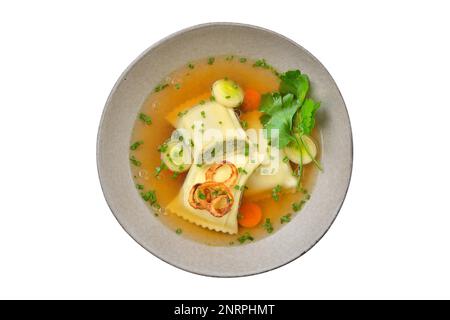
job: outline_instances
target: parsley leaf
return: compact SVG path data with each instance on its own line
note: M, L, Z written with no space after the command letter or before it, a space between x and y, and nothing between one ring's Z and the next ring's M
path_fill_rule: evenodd
M298 100L295 100L293 94L288 94L282 97L282 105L283 106L279 107L279 99L277 98L273 101L278 104L278 107L274 106L264 106L269 112L265 113L272 116L268 119L264 119L265 123L263 125L267 139L274 139L270 136L274 133L272 130L278 130L279 147L280 149L286 147L293 139L291 131L292 127L292 119L295 114L300 107Z
M290 93L297 97L301 106L309 90L309 79L307 75L303 74L298 70L291 70L293 71L288 71L280 76L281 80L279 91L283 95Z
M259 110L264 113L270 116L272 116L276 111L282 107L282 98L280 94L278 93L268 93L270 94L265 94L261 97L261 101Z
M300 110L297 114L295 118L294 123L295 129L299 131L302 134L310 134L315 125L315 112L320 108L320 103L317 103L311 99L306 99L303 104Z

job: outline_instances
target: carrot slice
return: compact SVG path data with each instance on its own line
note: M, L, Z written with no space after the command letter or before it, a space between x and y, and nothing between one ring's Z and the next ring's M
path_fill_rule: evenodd
M257 204L250 202L245 202L247 203L243 203L239 209L238 223L243 227L250 228L252 228L258 225L261 220L262 216L262 212L261 208Z
M245 90L244 95L244 99L241 107L244 112L252 111L254 110L258 110L260 104L261 96L259 92L253 89L249 88Z

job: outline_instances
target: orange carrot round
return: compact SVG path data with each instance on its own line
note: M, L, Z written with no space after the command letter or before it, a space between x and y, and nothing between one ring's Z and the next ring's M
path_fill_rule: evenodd
M258 225L261 220L262 216L262 212L261 208L257 204L249 202L245 202L247 203L243 203L239 209L238 222L242 227L251 228L252 228Z
M258 110L260 104L261 96L259 92L253 89L247 88L249 89L245 89L243 102L241 107L244 112L252 111L254 110Z

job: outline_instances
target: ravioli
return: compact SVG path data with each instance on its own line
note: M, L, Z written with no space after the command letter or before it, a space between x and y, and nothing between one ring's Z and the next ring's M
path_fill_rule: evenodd
M229 212L222 217L214 217L209 211L200 209L194 209L189 203L189 194L192 187L198 183L205 183L205 173L212 165L205 165L201 167L193 165L187 175L181 190L177 197L168 205L166 209L175 214L190 222L209 229L226 233L236 234L238 230L237 216L241 197L248 178L250 173L254 171L260 163L250 163L249 158L238 154L233 154L226 157L226 161L233 163L238 167L243 168L242 172L246 172L249 174L239 174L236 187L231 190L234 198L234 202ZM222 179L219 174L218 181Z
M205 159L211 164L192 165L186 177L178 196L165 209L175 214L190 222L209 229L226 233L234 234L238 232L237 216L241 197L248 179L253 172L261 163L261 158L253 155L246 154L245 147L249 142L233 110L225 107L215 102L200 104L189 109L177 120L177 129L184 129L193 140L194 148L194 163L202 163ZM189 201L192 188L206 181L206 174L212 164L224 160L240 169L236 183L230 188L234 201L229 211L222 217L213 216L208 210L193 208ZM218 171L218 173L214 178L217 183L226 179L227 173ZM211 129L217 130L221 137L208 134ZM206 158L205 154L209 154L210 158ZM216 150L213 156L211 150ZM196 147L201 144L201 148Z
M270 197L270 191L278 185L280 185L284 193L294 192L297 185L297 178L293 176L292 168L288 162L283 161L285 154L283 150L279 150L278 160L278 164L274 164L270 158L269 152L266 153L265 161L258 167L248 180L247 183L246 197L258 199ZM262 113L258 111L244 113L240 118L248 123L248 128L257 129L263 129L259 119ZM279 168L273 173L271 168L275 166Z

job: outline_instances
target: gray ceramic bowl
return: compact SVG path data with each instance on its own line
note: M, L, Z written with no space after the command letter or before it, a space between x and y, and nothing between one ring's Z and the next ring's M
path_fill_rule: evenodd
M268 30L253 26L230 23L212 23L192 27L173 34L150 47L129 66L117 81L106 103L100 124L97 145L97 159L99 176L104 195L115 217L134 240L157 257L181 269L204 275L225 277L242 276L260 273L279 267L299 257L315 245L327 231L336 217L344 200L350 181L352 166L352 135L348 114L342 97L333 79L321 63L301 46L283 36ZM128 161L130 135L138 111L149 93L149 89L154 87L167 75L189 61L205 57L230 53L255 58L265 58L279 70L299 68L310 76L313 95L320 98L322 106L318 114L323 143L322 148L322 161L325 171L319 175L310 200L296 219L271 236L245 246L213 247L185 239L167 228L151 214L135 189Z

